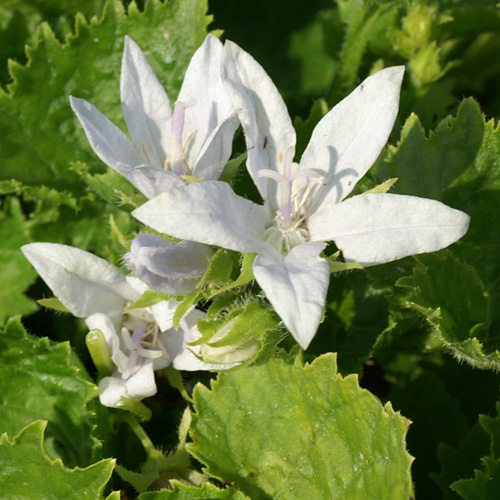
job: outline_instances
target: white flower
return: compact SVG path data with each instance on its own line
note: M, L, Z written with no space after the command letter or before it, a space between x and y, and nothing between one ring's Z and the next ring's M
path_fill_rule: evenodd
M188 175L203 179L217 179L230 155L233 135L239 123L232 104L221 82L220 71L222 44L214 35L208 35L191 60L177 101L172 112L168 97L142 52L134 41L126 36L121 73L121 99L124 116L132 142L128 139L126 135L91 104L83 99L70 97L71 105L82 125L93 149L102 161L125 177L148 198L186 182L179 176Z
M174 329L173 316L179 304L176 300L162 301L148 308L140 308L124 313L126 308L147 290L147 286L138 279L124 276L118 268L103 259L77 248L53 243L32 243L22 247L22 251L63 305L76 317L84 318L90 330L97 329L102 332L109 348L111 359L116 367L112 376L103 378L99 383L101 403L107 406L119 406L122 397L138 400L156 394L154 371L172 365L179 370L201 370L226 369L235 365L206 363L200 360L201 346L189 346L202 336L197 327L197 319L205 319L205 313L192 309L181 320L179 329Z
M193 292L207 268L210 258L214 252L210 247L195 242L185 241L175 242L169 241L157 236L146 234L140 234L132 240L130 251L122 257L127 266L143 281L153 289L169 295L183 295Z
M111 352L111 357L116 367L112 375L104 378L99 382L99 395L101 403L106 406L115 407L121 406L122 397L139 401L156 394L157 390L153 371L165 368L171 364L175 369L189 371L223 369L230 368L235 365L206 363L200 359L201 345L191 346L201 336L196 323L198 319L206 319L205 313L194 309L188 312L180 323L179 330L173 327L173 316L179 303L173 300L161 302L149 308L139 308L126 313L119 334L106 314L97 313L87 318L86 323L89 329L98 329L103 333Z
M133 216L154 229L178 238L188 239L243 252L257 252L253 267L255 278L298 343L305 349L314 336L322 316L329 278L329 268L326 260L319 255L331 240L342 250L345 259L369 266L394 260L410 255L438 250L453 243L467 232L469 216L434 200L388 194L365 194L346 199L358 181L372 165L386 143L397 114L403 67L387 68L369 77L347 97L333 108L317 125L299 164L293 162L296 137L288 112L275 86L260 65L248 54L231 42L226 42L223 59L223 77L244 129L248 152L247 168L265 202L263 207L237 196L226 183L211 181L178 188L160 195L134 211Z

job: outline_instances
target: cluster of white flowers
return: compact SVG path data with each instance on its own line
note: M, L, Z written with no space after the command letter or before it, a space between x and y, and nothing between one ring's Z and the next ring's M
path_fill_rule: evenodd
M387 141L397 115L404 67L391 67L373 74L336 106L317 125L299 163L294 162L296 136L284 102L265 70L248 54L231 41L224 44L210 34L190 62L174 109L141 50L130 38L126 37L121 76L121 102L131 140L89 102L71 96L71 105L79 119L96 154L109 166L124 176L150 200L134 211L133 216L153 230L180 240L175 242L150 234L139 234L123 260L133 274L125 276L119 269L100 258L76 248L50 243L35 243L24 246L22 250L63 305L76 317L85 318L89 328L103 332L114 368L113 373L100 380L100 398L103 405L119 407L125 398L136 400L155 394L154 370L171 365L180 370L219 369L230 367L235 363L211 364L203 359L203 346L189 344L200 337L196 321L205 315L195 308L188 311L176 330L172 319L179 302L167 299L149 308L127 310L148 288L173 296L194 292L216 247L254 254L253 276L296 341L306 350L315 334L324 310L330 271L326 258L321 255L328 241L334 241L346 261L369 266L444 248L466 234L470 217L435 200L383 193L367 193L346 198L375 161ZM241 123L247 146L247 169L265 203L260 205L236 195L228 183L217 180L230 156L234 132Z

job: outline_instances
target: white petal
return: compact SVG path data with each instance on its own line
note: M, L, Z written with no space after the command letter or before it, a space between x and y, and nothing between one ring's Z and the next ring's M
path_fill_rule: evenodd
M276 253L273 259L270 254L264 256L258 255L255 259L253 266L254 276L278 314L301 347L306 349L314 336L320 323L324 308L329 279L329 268L327 262L318 255L326 248L326 244L309 242L297 245L283 258Z
M202 45L194 54L187 69L182 87L179 94L178 100L185 108L185 119L183 135L183 142L187 141L186 160L193 172L193 176L206 180L218 178L223 167L230 157L233 135L238 125L236 114L231 101L222 83L220 74L221 70L222 44L217 37L209 34Z
M193 292L208 266L209 261L214 252L209 246L186 240L178 242L169 241L154 235L142 234L135 237L132 241L130 251L123 256L125 263L138 277L152 288L168 295L181 295Z
M127 300L136 300L140 296L127 282L124 276L118 268L101 258L79 249L64 245L52 243L32 243L21 247L24 254L55 295L70 311L76 317L87 317L96 312L101 312L110 315L121 313Z
M117 371L110 377L103 378L99 383L99 396L101 404L110 407L117 407L122 397L139 401L147 397L155 395L157 391L152 364L152 362L148 361L126 380L123 380Z
M223 81L236 109L244 130L248 153L247 166L250 174L262 197L270 202L273 208L277 208L276 193L276 183L265 177L258 177L258 170L263 169L269 169L281 172L280 167L282 160L290 148L295 148L296 136L290 117L282 98L272 81L263 68L247 53L234 43L227 41L224 47L222 75Z
M369 266L392 261L406 256L439 250L446 247L459 239L466 233L469 223L469 216L461 211L453 209L438 201L409 196L390 194L367 194L353 197L334 207L329 214L309 221L309 232L313 240L333 240L342 251L345 259Z
M261 241L268 217L266 208L236 195L227 183L215 181L193 183L184 187L177 188L158 196L133 211L132 215L145 224L162 233L181 239L189 240L243 252L255 252L264 251L269 245Z
M120 163L116 165L115 170L130 181L137 189L149 199L153 198L159 194L179 186L185 185L185 181L169 171L155 166L145 165L131 166Z
M147 160L139 163L146 163L162 168L167 156L170 138L171 107L166 93L138 45L126 35L122 64L120 87L121 91L122 108L130 135L138 151L143 151Z
M87 136L90 145L101 160L110 167L117 170L117 164L134 165L145 163L145 158L137 153L133 145L123 132L90 103L82 99L70 96L71 107L77 116Z
M205 180L217 180L220 176L231 154L234 133L239 126L239 122L236 114L231 118L227 119L215 129L207 139L204 146L194 164L193 171L193 175L198 178Z
M388 139L398 112L400 89L404 71L403 65L382 70L369 77L349 95L335 106L318 124L314 130L310 141L304 153L300 164L301 168L314 169L325 178L324 186L321 190L320 197L315 200L318 209L322 203L329 205L338 203L350 193L358 181L374 163Z
M179 304L179 302L175 300L165 300L167 301L162 301L152 306L151 309L155 320L159 327L161 331L166 331L173 328L173 318L176 310Z

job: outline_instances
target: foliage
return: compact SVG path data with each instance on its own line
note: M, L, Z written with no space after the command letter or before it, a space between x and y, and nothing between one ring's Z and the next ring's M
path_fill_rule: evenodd
M313 0L306 9L300 2L192 0L103 1L5 0L0 7L0 269L3 280L0 294L1 450L0 498L119 498L118 488L139 499L352 498L411 498L414 490L422 498L495 500L500 490L499 372L500 368L500 70L500 10L494 0L391 0ZM20 251L20 246L40 240L77 246L123 267L122 257L142 227L130 214L146 200L127 180L105 166L93 152L69 103L69 95L87 99L126 132L119 94L120 63L125 34L137 41L173 103L178 95L189 60L209 31L239 44L267 70L282 93L297 131L297 158L301 156L317 123L367 76L386 66L405 65L399 113L388 145L364 179L357 184L355 194L374 189L438 200L471 216L468 234L448 249L365 269L344 267L332 243L326 250L332 273L323 320L310 347L302 354L255 282L252 267L255 255L220 249L215 251L195 291L184 295L172 321L179 328L184 314L197 305L207 314L197 321L201 336L191 349L207 343L218 357L234 344L245 362L231 370L214 373L178 371L172 367L157 373L158 394L144 401L153 418L141 426L123 410L107 409L98 402L98 380L84 345L85 325L63 313L39 307L59 307ZM262 202L247 171L243 134L237 134L223 178L250 201ZM148 290L124 312L152 307L170 297Z

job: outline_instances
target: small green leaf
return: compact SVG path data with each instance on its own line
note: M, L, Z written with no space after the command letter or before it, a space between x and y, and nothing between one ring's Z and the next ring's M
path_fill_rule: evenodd
M0 497L7 499L22 498L54 500L66 499L71 500L96 500L103 499L103 491L112 474L115 461L111 459L102 460L84 469L67 469L60 459L52 460L48 457L43 445L44 433L47 423L43 421L36 421L23 429L14 439L10 440L5 432L0 438L0 468L2 472L0 476Z
M161 293L154 290L146 290L139 299L129 305L124 311L125 314L135 309L147 308L152 306L162 301L171 299L171 297Z
M365 269L361 264L355 262L349 263L344 262L337 260L341 252L336 252L335 254L326 258L327 262L328 262L329 266L330 273L342 272L343 271L355 269Z
M201 283L208 286L219 286L229 281L239 254L233 251L224 249L219 249L210 260L207 270L202 278Z
M256 254L250 253L248 254L244 254L241 263L241 269L240 274L237 279L219 288L210 295L207 299L212 299L217 295L237 287L242 286L250 282L254 278L253 273L253 262L255 258Z
M364 191L364 194L373 193L387 193L398 180L398 178L392 178L385 181L371 189Z
M230 182L236 174L238 170L243 163L247 158L247 154L246 152L239 155L235 158L227 162L219 178L222 182Z
M345 378L338 374L334 355L328 354L317 358L311 365L289 364L280 359L272 359L267 364L256 367L248 367L221 373L210 389L198 384L194 390L195 410L191 433L192 441L187 450L205 465L207 473L222 481L231 483L252 498L296 499L313 498L340 498L344 500L365 498L406 499L413 493L410 472L411 458L405 450L405 436L409 423L393 410L389 403L384 407L373 395L359 387L356 375ZM251 435L251 439L242 439L242 434Z
M56 311L68 313L71 312L55 297L51 297L53 298L38 299L37 302L42 306Z

